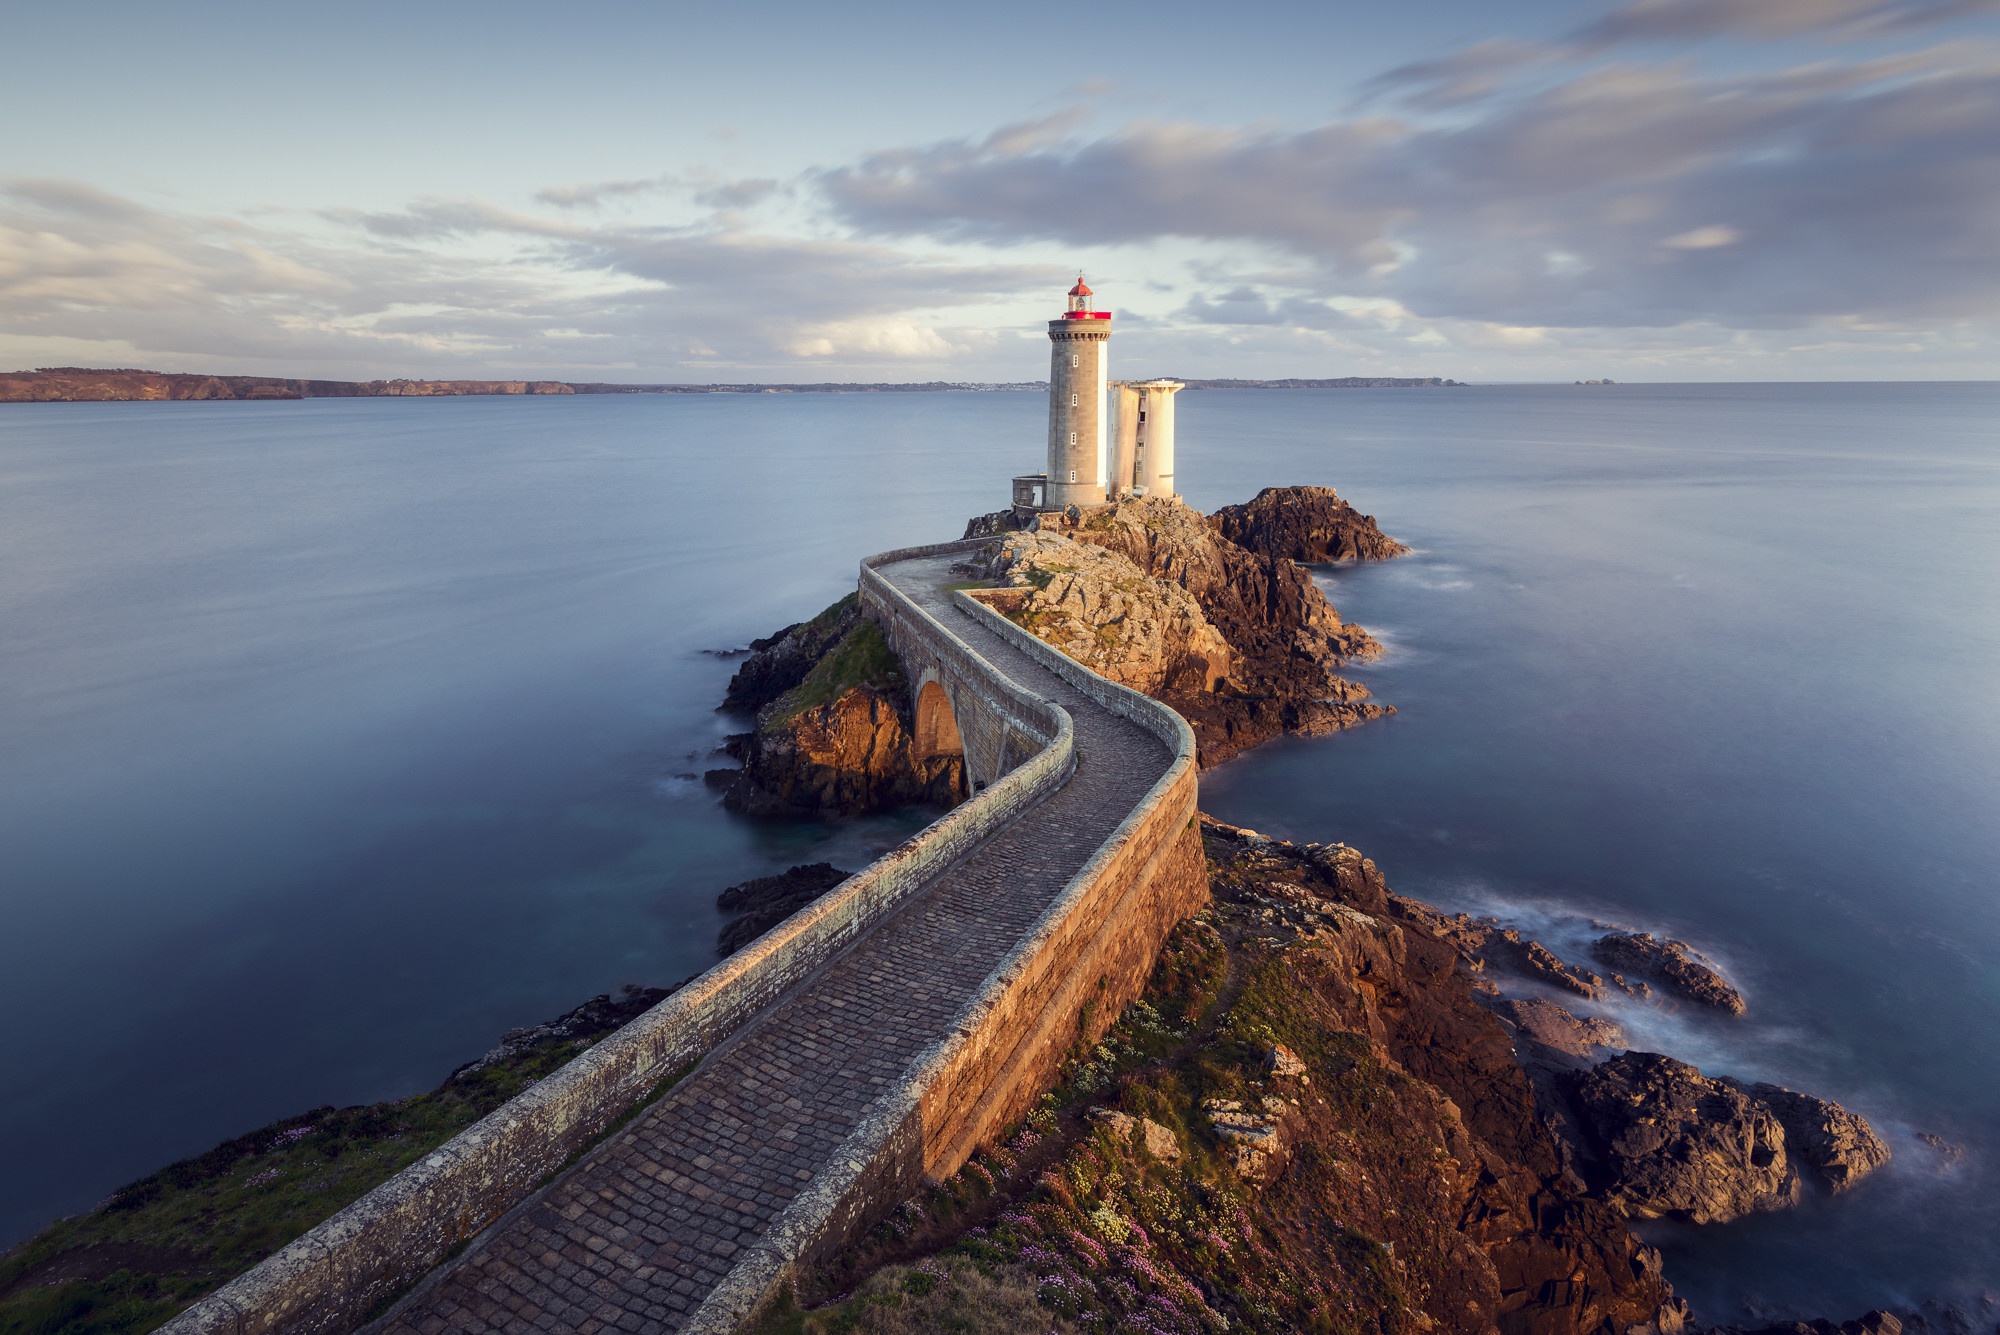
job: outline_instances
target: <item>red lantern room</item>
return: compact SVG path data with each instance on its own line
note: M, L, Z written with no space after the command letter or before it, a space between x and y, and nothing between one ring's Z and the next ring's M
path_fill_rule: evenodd
M1080 273L1076 285L1069 290L1067 307L1064 319L1110 319L1111 312L1097 312L1092 309L1093 292L1084 282Z

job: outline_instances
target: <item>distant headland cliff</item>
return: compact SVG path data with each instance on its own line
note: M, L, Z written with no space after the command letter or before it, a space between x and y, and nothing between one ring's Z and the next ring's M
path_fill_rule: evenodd
M166 373L148 370L56 367L0 373L0 403L116 401L258 401L321 398L619 394L989 392L1046 391L1048 382L874 382L649 384L542 380L377 380L365 382L190 373ZM1185 380L1190 389L1408 388L1460 387L1460 382L1437 378L1348 377L1333 379L1245 380Z

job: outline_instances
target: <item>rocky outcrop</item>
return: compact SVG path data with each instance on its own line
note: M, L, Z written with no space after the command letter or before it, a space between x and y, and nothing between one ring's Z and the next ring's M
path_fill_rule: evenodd
M920 759L914 755L914 741L902 702L907 693L873 686L853 686L827 701L761 720L746 749L741 774L723 796L726 806L743 814L761 817L854 816L912 805L954 806L965 797L963 756L939 755Z
M1423 921L1432 933L1452 943L1474 968L1482 972L1489 968L1542 982L1587 999L1597 999L1605 995L1604 979L1589 970L1567 963L1541 943L1492 918L1474 918L1466 914L1448 914L1411 900L1406 911L1412 918Z
M1609 967L1630 974L1653 978L1674 994L1692 1002L1738 1015L1747 1009L1739 991L1727 981L1713 965L1682 941L1657 939L1648 933L1613 932L1599 939L1592 948L1592 956Z
M1268 1095L1247 1106L1242 1100L1213 1098L1204 1101L1202 1107L1211 1127L1228 1154L1232 1169L1244 1181L1263 1186L1274 1180L1284 1169L1291 1150L1284 1133L1285 1115L1293 1110L1281 1097Z
M1517 1043L1533 1045L1529 1058L1560 1068L1582 1069L1627 1047L1627 1038L1620 1025L1599 1017L1578 1016L1561 1006L1539 998L1501 998L1491 1008L1516 1033Z
M1209 516L1208 523L1221 535L1243 549L1270 558L1286 558L1303 564L1386 560L1408 554L1412 549L1382 533L1372 516L1361 514L1328 487L1301 486L1265 489L1248 503L1224 507Z
M1614 1209L1586 1195L1565 1171L1563 1152L1538 1115L1536 1096L1500 1021L1480 1004L1476 982L1454 945L1431 932L1436 912L1391 892L1374 863L1346 845L1290 845L1205 818L1216 900L1266 956L1231 1013L1230 1032L1248 1034L1252 1015L1269 1016L1280 1041L1259 1053L1267 1085L1232 1095L1248 1114L1271 1116L1294 1147L1289 1161L1261 1197L1272 1211L1308 1221L1324 1214L1396 1242L1394 1254L1414 1305L1444 1330L1583 1332L1648 1325L1677 1330L1684 1310L1660 1275L1660 1257L1633 1236ZM1276 1046L1294 1055L1310 1072L1283 1079ZM1275 1094L1294 1111L1279 1114L1263 1102Z
M1671 1215L1699 1223L1722 1222L1754 1212L1787 1208L1799 1201L1803 1172L1810 1171L1832 1192L1844 1191L1889 1160L1889 1149L1863 1118L1830 1102L1769 1084L1748 1085L1725 1077L1708 1077L1693 1066L1659 1054L1632 1052L1568 1078L1567 1083L1604 1195L1630 1214L1648 1218Z
M718 894L717 907L724 912L737 915L724 925L718 936L717 953L724 957L737 951L852 875L825 862L795 866L782 873L733 885Z
M1828 1101L1767 1083L1751 1085L1749 1093L1771 1109L1784 1127L1788 1145L1795 1156L1813 1170L1830 1192L1838 1195L1890 1160L1890 1150L1864 1118Z
M1178 585L1150 578L1123 555L1057 533L1023 532L1009 537L992 559L992 570L1010 584L1013 596L988 602L1040 638L1109 679L1152 696L1208 692L1229 676L1233 657L1230 647L1189 593Z
M1322 734L1394 712L1370 701L1367 689L1337 675L1340 664L1376 657L1381 646L1361 628L1344 623L1305 569L1288 558L1267 556L1238 547L1177 499L1148 498L1085 510L1036 516L1036 530L1000 536L978 569L1023 590L1026 601L1040 603L1041 585L1084 571L1106 596L1074 604L1055 632L1099 659L1117 659L1125 632L1116 591L1129 600L1136 595L1135 574L1158 586L1183 591L1228 651L1226 669L1197 626L1186 627L1187 648L1149 691L1184 715L1196 733L1203 766L1217 764L1283 733ZM1075 551L1094 547L1123 558L1128 566ZM1145 595L1165 607L1171 593ZM1192 660L1202 671L1185 670Z
M967 795L962 754L918 755L909 714L910 689L902 667L877 626L860 615L856 597L832 605L816 618L762 641L731 682L730 699L739 702L762 701L754 732L732 742L732 751L744 763L723 797L726 807L758 817L853 816L913 805L953 806Z
M1800 1200L1801 1174L1788 1153L1783 1125L1773 1110L1734 1082L1706 1077L1695 1067L1656 1053L1628 1053L1575 1076L1569 1087L1595 1158L1599 1188L1605 1198L1627 1214L1643 1218L1674 1216L1699 1224L1725 1222L1754 1212L1788 1208Z
M1092 1120L1105 1127L1115 1138L1143 1147L1151 1157L1163 1162L1177 1162L1184 1156L1179 1141L1170 1129L1146 1117L1136 1117L1111 1109L1096 1109L1091 1113Z

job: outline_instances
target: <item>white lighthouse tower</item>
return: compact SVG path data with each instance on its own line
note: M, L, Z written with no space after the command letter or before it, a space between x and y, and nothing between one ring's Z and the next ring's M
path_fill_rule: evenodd
M1111 312L1094 310L1092 291L1080 278L1068 294L1067 308L1061 317L1050 321L1048 332L1052 343L1047 486L1041 508L1053 510L1073 505L1100 505L1106 501L1109 478L1109 424L1106 400L1108 381L1108 342L1111 332Z
M1175 498L1175 394L1185 386L1171 379L1112 383L1108 378L1108 348L1112 314L1094 309L1094 295L1080 274L1063 314L1047 324L1052 347L1046 473L1019 475L1012 480L1015 523L1026 523L1033 513L1114 503L1129 497Z

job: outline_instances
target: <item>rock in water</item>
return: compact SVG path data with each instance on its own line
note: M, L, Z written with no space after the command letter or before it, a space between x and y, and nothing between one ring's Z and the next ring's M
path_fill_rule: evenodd
M1249 503L1224 507L1209 517L1209 523L1227 539L1246 550L1271 558L1284 558L1308 564L1356 560L1385 560L1408 554L1411 549L1382 533L1373 517L1359 513L1331 488L1315 486L1265 488Z
M1659 1054L1632 1052L1570 1077L1569 1087L1597 1160L1604 1197L1628 1214L1644 1218L1678 1216L1699 1224L1732 1220L1754 1212L1787 1208L1797 1203L1801 1188L1799 1171L1787 1153L1785 1129L1775 1111L1735 1082L1707 1077L1694 1067Z
M900 663L875 622L843 612L845 599L805 626L819 628L803 639L799 627L772 640L794 645L820 642L833 626L849 627L808 665L802 679L760 709L755 732L731 750L745 762L724 797L725 806L749 815L779 817L824 815L853 816L909 805L953 806L967 795L963 756L957 752L918 756L909 713L910 689ZM776 675L759 678L761 692Z
M1746 1008L1741 994L1711 964L1683 941L1657 939L1646 933L1615 932L1604 936L1593 946L1592 953L1601 962L1617 970L1653 977L1682 998L1735 1014L1742 1014Z
M778 875L759 878L728 887L717 896L717 908L741 915L724 925L718 937L718 955L731 955L852 875L825 862L795 866Z
M1579 1017L1560 1005L1538 998L1506 998L1492 1005L1495 1012L1516 1031L1517 1039L1536 1045L1535 1056L1552 1065L1579 1070L1608 1053L1626 1048L1627 1040L1623 1030L1613 1022L1595 1017Z
M1783 1125L1793 1154L1815 1170L1832 1193L1839 1194L1890 1160L1890 1150L1864 1118L1828 1101L1762 1082L1751 1087L1750 1093L1771 1108Z

